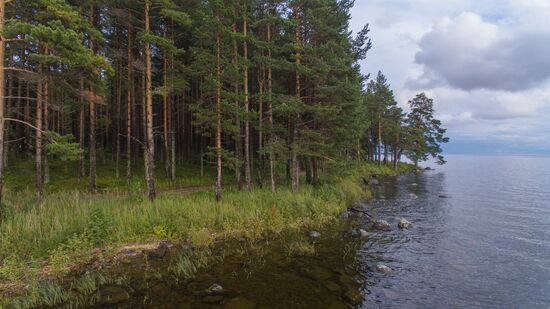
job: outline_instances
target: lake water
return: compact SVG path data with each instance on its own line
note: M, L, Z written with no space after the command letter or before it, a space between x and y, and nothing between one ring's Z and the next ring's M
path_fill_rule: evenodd
M255 244L244 242L227 244L214 253L225 257L201 272L193 280L175 280L171 271L174 267L174 259L131 263L114 271L128 278L131 298L113 308L399 308L550 308L550 158L524 157L486 157L450 156L448 165L421 173L404 175L396 179L385 179L375 190L375 199L360 206L378 219L387 220L392 226L391 231L375 231L365 216L354 217L320 231L321 237L313 241L306 235L290 235ZM313 242L314 254L291 253L296 244ZM214 283L221 284L225 290L221 295L209 295L203 291ZM402 217L413 223L413 229L398 230L397 223ZM379 263L389 266L394 271L385 274L374 271ZM366 238L359 237L357 231L363 227L371 234Z
M447 165L426 173L406 175L384 189L387 200L377 200L372 203L373 211L377 216L394 222L401 216L414 223L414 228L404 232L396 231L380 234L377 240L365 243L359 253L361 261L382 261L396 270L389 275L371 277L365 271L363 278L365 297L364 307L397 308L550 308L550 158L526 157L451 156ZM411 198L411 193L416 194L418 198Z

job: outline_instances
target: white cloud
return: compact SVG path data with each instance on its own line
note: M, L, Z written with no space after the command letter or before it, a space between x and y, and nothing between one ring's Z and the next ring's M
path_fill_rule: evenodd
M380 69L388 77L402 106L418 92L424 91L435 100L435 107L452 140L484 142L496 140L506 144L528 145L534 149L550 149L550 35L550 0L418 0L414 1L398 0L357 0L352 16L352 27L358 31L364 23L370 22L374 46L363 67L364 72L376 73Z

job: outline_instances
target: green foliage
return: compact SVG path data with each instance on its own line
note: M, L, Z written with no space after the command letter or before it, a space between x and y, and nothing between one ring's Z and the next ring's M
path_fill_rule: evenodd
M52 131L45 132L45 136L49 143L44 146L48 154L54 156L58 157L61 161L76 161L80 159L83 153L83 149L81 149L79 143L74 142L75 138L72 134L65 135L61 135L57 133Z
M445 137L446 129L441 128L441 122L434 117L433 100L429 98L422 92L409 102L411 110L405 121L406 125L406 148L405 153L417 166L420 161L426 161L429 156L438 159L437 164L445 164L445 160L442 154L441 144L449 142L449 138Z

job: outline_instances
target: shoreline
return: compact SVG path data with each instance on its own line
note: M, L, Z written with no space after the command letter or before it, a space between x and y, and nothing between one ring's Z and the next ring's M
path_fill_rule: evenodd
M57 253L69 254L68 259L57 262L55 253L48 258L40 260L42 267L30 266L36 263L26 263L25 277L19 277L18 281L5 284L0 290L0 295L4 296L0 307L26 303L28 308L44 305L56 305L50 300L46 301L40 297L43 282L56 286L55 291L66 296L58 297L59 303L71 303L73 297L63 291L66 286L79 279L82 275L104 268L105 266L123 262L132 257L154 255L173 247L180 247L192 244L199 251L204 251L215 243L226 242L243 237L252 241L260 240L267 235L276 235L293 230L298 231L321 227L338 218L339 214L349 209L355 202L371 198L371 194L363 182L363 178L375 174L382 177L389 177L415 170L413 166L404 164L400 166L398 172L386 167L382 168L368 164L345 171L346 175L319 188L306 188L296 195L290 194L288 190L282 189L274 194L261 188L249 193L228 191L225 203L234 208L238 208L243 194L252 203L262 204L248 212L263 209L263 215L251 221L242 221L236 226L228 225L226 207L221 207L220 211L226 215L222 221L221 229L217 220L209 222L215 224L187 231L185 238L178 235L171 235L167 228L158 227L153 237L141 235L152 239L150 241L120 242L114 241L76 251L76 258L71 258L67 249ZM194 200L196 196L203 197L209 191L189 194L185 197L179 197L168 194L160 199L160 203L168 199L186 199ZM17 266L11 266L13 272L17 273ZM268 194L271 198L265 204ZM83 255L87 256L84 260L80 260ZM275 199L277 203L269 205ZM302 210L296 214L296 208ZM100 287L96 286L94 292Z

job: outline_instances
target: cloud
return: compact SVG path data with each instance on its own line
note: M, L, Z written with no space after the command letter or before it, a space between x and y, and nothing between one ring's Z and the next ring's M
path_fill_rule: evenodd
M480 89L514 91L520 91L535 88L550 78L550 32L522 31L514 32L502 30L497 24L485 22L478 14L466 12L461 14L455 18L444 17L435 24L430 32L426 33L420 40L418 44L420 49L415 56L415 62L423 66L423 73L418 77L410 80L406 86L413 88L432 88L446 84L457 89L470 90Z

